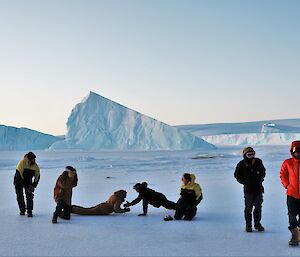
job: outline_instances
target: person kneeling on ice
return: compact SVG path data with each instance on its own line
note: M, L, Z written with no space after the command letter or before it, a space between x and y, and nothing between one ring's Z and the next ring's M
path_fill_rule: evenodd
M125 190L120 190L113 193L106 202L102 203L99 204L93 207L87 208L75 205L72 205L72 210L70 211L74 214L83 215L108 215L114 212L117 213L122 213L129 212L131 208L127 208L121 209L121 205L125 200L127 193Z
M294 246L298 245L298 238L299 234L298 227L300 227L299 221L297 221L297 216L300 215L300 190L299 192L300 184L300 178L299 174L300 164L300 141L293 141L290 148L290 151L292 158L286 159L283 163L281 167L280 174L280 178L283 185L286 190L287 198L288 215L289 219L289 225L288 229L289 229L292 235L288 245Z
M262 184L264 180L265 176L265 168L261 159L255 157L255 150L251 147L247 147L243 149L243 160L238 163L235 171L234 176L239 183L244 185L244 194L245 204L244 215L246 223L246 232L252 232L252 211L254 206L255 208L253 212L254 222L254 228L259 231L264 231L264 227L260 224L261 218L264 188Z
M173 202L168 200L165 195L164 195L149 188L148 189L148 184L145 182L141 183L138 183L133 186L133 189L137 191L138 195L139 194L137 198L131 202L127 202L124 206L125 207L129 207L135 205L141 201L142 199L143 201L143 213L142 213L137 216L146 216L148 211L148 204L149 204L157 208L161 207L162 206L166 208L167 209L175 210L176 206L177 205Z
M61 174L57 180L54 190L54 199L57 204L55 212L53 214L52 223L55 224L57 223L57 218L59 217L63 219L70 220L71 208L72 189L77 186L78 180L76 169L71 166L67 166L65 171Z
M196 214L197 210L197 206L201 201L203 198L202 190L199 184L195 183L196 178L194 174L185 173L182 178L182 183L180 191L180 197L177 203L176 204L176 211L174 217L177 221L183 218L185 220L192 220ZM168 220L167 218L164 220Z

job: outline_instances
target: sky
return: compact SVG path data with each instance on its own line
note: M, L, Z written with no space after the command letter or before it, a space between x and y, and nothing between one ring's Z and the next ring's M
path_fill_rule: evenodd
M217 123L224 122L237 122L291 118L300 118L298 107L300 91L300 47L300 0L253 0L249 1L237 0L213 0L205 1L181 0L121 0L117 1L85 0L38 0L34 1L0 0L0 124L28 128L55 135L66 134L66 123L73 107L92 91L142 113L172 125Z

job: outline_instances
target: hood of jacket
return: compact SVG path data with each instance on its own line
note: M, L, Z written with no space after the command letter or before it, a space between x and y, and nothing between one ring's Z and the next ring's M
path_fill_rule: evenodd
M290 152L293 159L297 160L299 159L296 159L294 155L293 156L293 152L294 148L300 149L300 141L293 141L291 144L290 148Z
M114 191L114 195L115 195L122 200L122 202L125 200L127 192L124 190L120 190L115 192Z
M185 188L190 189L188 188L193 188L194 184L195 184L196 176L195 175L190 173L191 179L191 181L186 185L183 183L182 182L181 188Z

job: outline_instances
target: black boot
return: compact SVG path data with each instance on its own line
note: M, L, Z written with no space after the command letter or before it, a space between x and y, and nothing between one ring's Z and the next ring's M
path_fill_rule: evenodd
M52 219L52 223L55 224L57 223L57 219L58 217L54 212Z
M251 224L246 224L246 227L245 231L248 232L253 232L252 228L252 224L250 223Z
M260 232L264 231L264 227L262 226L260 222L261 220L261 209L259 208L255 208L253 215L254 217L254 228Z
M264 227L262 226L260 222L259 223L255 223L254 228L260 232L264 231Z
M32 210L27 210L27 216L29 217L33 217Z

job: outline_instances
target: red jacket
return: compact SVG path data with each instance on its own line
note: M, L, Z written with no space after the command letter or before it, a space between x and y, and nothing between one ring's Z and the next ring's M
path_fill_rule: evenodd
M280 172L280 178L283 185L287 190L286 193L287 195L297 199L300 199L300 160L295 158L292 154L292 158L285 160L282 165ZM295 147L300 148L300 141L294 141L291 146L291 150Z

